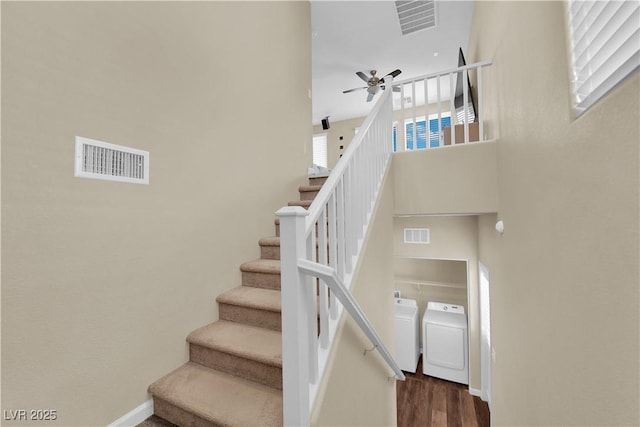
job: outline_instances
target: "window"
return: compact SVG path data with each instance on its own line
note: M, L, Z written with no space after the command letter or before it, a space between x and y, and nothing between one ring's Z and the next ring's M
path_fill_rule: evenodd
M393 146L392 148L393 152L397 152L397 122L393 122L392 133L392 138Z
M323 134L318 134L313 136L313 164L323 167L327 168L327 134L325 133Z
M440 147L440 133L438 125L438 118L437 114L429 115L429 128L428 135L429 147L427 147L427 131L424 117L416 118L416 142L414 145L413 136L413 119L405 120L405 127L406 149L409 150ZM443 128L451 125L451 118L449 113L441 114L441 127ZM396 151L397 145L396 141L397 135L397 131L394 126L393 142L394 140L394 151Z
M572 52L572 78L574 103L578 115L585 111L625 78L640 67L640 1L597 1L569 0L568 15L570 27L570 41Z

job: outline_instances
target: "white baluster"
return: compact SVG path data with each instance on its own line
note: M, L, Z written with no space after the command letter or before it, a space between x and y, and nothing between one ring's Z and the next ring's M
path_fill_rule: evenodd
M450 101L451 123L451 146L455 145L455 129L456 129L455 125L457 122L457 115L455 110L454 97L455 99L454 78L455 74L450 72L449 76L450 88Z
M477 66L477 107L478 111L476 112L477 116L477 119L479 123L479 141L485 141L484 135L483 122L483 113L484 107L483 102L482 83L483 79L482 74L482 66Z
M318 310L318 289L317 280L311 276L307 276L303 286L312 290L307 296L308 318L308 327L309 365L309 382L315 384L319 380L318 372L318 326L317 322ZM315 223L307 237L306 243L307 243L305 259L316 261L316 228L317 222Z
M442 131L442 116L441 95L441 82L440 84L441 77L439 74L436 78L437 88L437 93L438 115L438 130L439 136Z
M469 118L470 120L468 109L468 71L466 68L463 72L463 89L464 123L464 143L468 143L470 139L469 136Z
M345 233L345 208L344 185L344 175L339 182L336 189L336 208L337 240L336 245L338 249L336 255L338 259L337 262L337 270L338 276L344 280L346 273L346 251L347 249Z
M428 78L424 78L424 96L425 102L424 106L425 110L425 124L426 130L425 128L427 144L427 148L431 148L430 135L429 109L428 92ZM439 137L438 140L439 142Z
M400 119L397 126L397 151L402 152L407 150L406 132L405 119L405 84L400 85L401 89L401 98Z
M328 212L329 222L328 233L329 247L328 251L329 259L329 264L337 271L339 276L340 276L338 265L338 247L339 249L337 234L337 210L336 206L337 194L337 188L336 188L329 200L328 207ZM335 297L331 292L329 301L330 313L333 320L337 319L337 309Z
M413 149L416 150L418 149L417 141L416 110L415 89L415 81L411 83L412 89L412 110L413 132Z
M329 342L329 310L328 287L324 282L320 281L319 285L320 301L319 309L320 321L320 346L325 349L328 348ZM325 205L318 223L318 263L326 266L328 262L327 249L327 209Z

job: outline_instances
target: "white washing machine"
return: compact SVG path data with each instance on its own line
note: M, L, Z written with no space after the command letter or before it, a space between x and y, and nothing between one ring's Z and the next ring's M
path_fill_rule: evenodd
M434 302L429 302L423 318L423 374L463 384L468 384L468 356L467 319L463 306Z
M419 321L418 306L416 300L396 298L395 303L395 325L396 347L396 360L401 370L413 373L416 372L420 354L419 337Z

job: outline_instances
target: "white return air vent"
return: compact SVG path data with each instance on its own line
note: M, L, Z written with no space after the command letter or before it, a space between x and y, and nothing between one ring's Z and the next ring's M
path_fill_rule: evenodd
M412 1L395 1L396 8L402 33L403 36L417 31L435 27L436 25L436 17L435 0L419 1L410 0Z
M430 230L427 228L404 228L404 243L417 244L430 244Z
M81 137L76 137L75 146L75 176L79 177L142 184L149 184L149 152Z

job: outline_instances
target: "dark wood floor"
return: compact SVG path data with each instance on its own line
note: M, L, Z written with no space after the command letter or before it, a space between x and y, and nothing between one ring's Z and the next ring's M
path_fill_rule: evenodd
M180 427L164 419L159 417L154 414L135 427Z
M405 372L406 380L397 382L397 427L440 427L469 426L490 427L490 417L488 405L478 397L470 395L467 386L427 376L422 374L422 359L420 358L418 368L415 374Z

